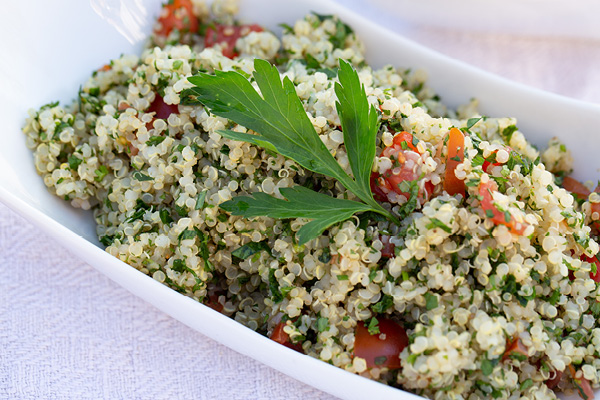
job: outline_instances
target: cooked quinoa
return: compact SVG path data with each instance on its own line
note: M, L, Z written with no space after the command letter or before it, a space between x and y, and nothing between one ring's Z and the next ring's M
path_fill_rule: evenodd
M309 15L285 28L281 38L267 31L241 27L232 59L223 55L225 45L206 46L201 33L215 24L232 24L238 7L231 1L216 1L210 10L201 0L193 0L193 13L199 20L199 33L175 30L153 35L141 56L124 55L93 73L71 105L52 103L31 111L23 129L37 169L50 191L77 208L93 210L98 237L108 253L179 292L204 303L256 331L271 337L278 326L297 350L341 368L434 399L553 399L556 391L583 392L583 385L599 386L600 355L600 302L594 257L598 251L595 204L600 203L597 192L579 200L559 185L571 169L572 156L556 137L541 154L517 128L515 118L480 117L475 101L454 111L445 107L425 82L425 72L388 66L375 70L365 62L363 45L348 26L333 16ZM370 214L359 214L326 230L322 235L300 246L295 234L308 220L234 217L218 206L227 200L258 191L282 198L279 189L301 185L338 198L353 198L336 180L308 171L290 159L251 144L224 138L216 132L224 128L246 133L246 128L209 112L204 106L181 105L181 92L194 86L186 79L196 73L235 70L248 77L254 72L254 57L271 61L292 81L315 130L340 165L351 174L336 104L337 59L348 60L357 71L370 103L376 106L381 120L373 169L379 201L396 215L412 201L411 212L397 224ZM372 366L355 351L355 339L360 323L378 336L377 323L388 319L404 327L409 342L399 355L401 368ZM448 134L453 127L464 132L464 154L454 173L464 184L466 195L450 195L443 190L449 151ZM409 169L417 177L418 197L385 186L391 179ZM394 141L400 131L413 137L411 143ZM176 110L159 119L160 106Z

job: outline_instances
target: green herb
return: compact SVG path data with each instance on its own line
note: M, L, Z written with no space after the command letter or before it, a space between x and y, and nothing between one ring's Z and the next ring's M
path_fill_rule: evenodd
M88 92L91 96L98 96L100 93L100 89L97 87L92 87L94 88L90 88Z
M516 126L514 125L510 125L503 130L501 134L506 144L509 144L514 133L514 132L518 130Z
M426 228L429 229L435 228L439 228L443 230L448 233L452 232L451 228L449 227L444 223L438 219L436 218L430 218L430 223L426 225Z
M196 201L195 208L195 210L200 210L204 208L205 201L207 193L207 190L203 190L199 195Z
M133 176L133 178L139 181L149 181L153 180L153 178L138 171L135 171L132 176Z
M331 79L336 77L338 73L338 68L336 67L334 68L319 68L314 71L317 72L321 72L327 75L327 77Z
M471 162L473 166L483 166L485 160L482 155L478 155L474 157Z
M159 215L161 220L163 223L164 224L169 224L174 221L173 220L168 210L167 209L163 209L159 211Z
M173 68L174 70L178 70L183 65L183 61L181 60L175 60L173 63Z
M180 273L184 272L186 268L186 262L180 259L175 259L171 268L173 270Z
M195 239L196 237L196 231L194 230L188 229L183 230L178 236L178 241L181 242L182 240L186 240Z
M291 81L286 76L282 83L278 70L266 61L257 59L254 63L255 71L253 76L262 94L262 98L246 78L234 71L216 71L216 75L200 74L187 79L196 86L190 89L195 102L203 104L214 114L229 119L258 133L257 135L231 131L218 131L226 138L248 142L280 154L295 161L308 170L337 179L341 184L356 195L364 203L335 198L300 187L279 190L286 201L261 193L255 193L251 196L240 196L221 204L221 208L234 214L249 217L267 215L274 218L306 218L312 220L301 228L298 234L300 245L316 237L333 224L343 221L360 212L373 211L384 215L395 223L400 223L397 219L374 200L370 188L370 174L375 155L375 140L379 125L377 111L368 102L364 88L360 83L357 73L349 63L340 59L339 82L334 85L338 101L336 105L342 127L347 154L354 178L348 175L324 145L309 119Z
M373 335L380 334L379 324L378 326L379 321L374 317L372 317L367 327L368 331L370 335Z
M467 122L466 126L467 130L469 130L478 122L483 119L483 117L480 117L476 118L471 118L467 120Z
M425 292L426 308L427 310L431 310L437 308L438 306L438 299L436 295L428 292L426 294Z
M417 354L412 353L407 357L407 361L410 365L414 365L415 362L418 356Z
M494 216L494 212L492 210L488 209L487 211L486 209L486 216L489 218L493 218Z
M306 64L307 68L310 68L315 69L320 68L321 65L320 65L319 61L314 58L311 54L307 53L305 57Z
M401 192L409 194L408 201L401 206L398 212L400 218L404 218L411 214L416 208L418 204L418 193L419 189L418 184L418 179L413 181L405 181L401 182L398 186Z
M277 26L284 28L283 29L285 34L286 33L294 33L294 28L289 25L285 23L282 23Z
M78 166L84 161L74 155L70 155L68 158L68 162L70 169L75 170L77 170Z
M105 235L99 238L100 243L107 247L113 244L115 238L114 235Z
M370 308L374 311L374 312L379 314L383 313L388 309L393 306L394 302L393 303L393 299L390 295L384 294L381 300L377 303Z
M270 249L268 245L265 241L259 242L251 242L231 252L232 256L236 257L240 259L244 260L255 254L256 254L262 251L266 251L270 253Z
M320 332L329 331L330 327L328 318L322 317L318 317L317 320L317 330Z
M532 386L533 386L533 380L529 378L530 379L527 379L521 383L520 388L521 391L525 391L526 390Z
M330 249L331 248L327 247L323 249L321 254L318 256L318 260L321 262L326 264L330 262L331 260L331 254ZM341 280L339 277L337 278Z
M379 357L375 357L374 360L375 365L382 365L387 361L387 357L385 356L377 356Z
M165 136L152 136L147 142L146 140L146 145L151 146L155 146L163 142L166 138Z
M97 182L101 182L108 173L109 172L106 166L102 165L97 169L95 171L95 175L96 175L94 179Z
M279 288L279 284L275 276L275 273L276 269L272 268L269 271L269 289L274 302L277 303L282 302L284 297Z
M493 359L494 360L489 360L486 358L484 358L481 363L481 372L486 376L490 375L493 371L494 367L498 364L499 360L499 358Z
M175 203L174 206L176 212L180 217L184 217L188 215L188 210L186 206L185 205L181 206Z
M349 279L348 275L343 274L341 275L337 275L337 279L341 281L345 281Z

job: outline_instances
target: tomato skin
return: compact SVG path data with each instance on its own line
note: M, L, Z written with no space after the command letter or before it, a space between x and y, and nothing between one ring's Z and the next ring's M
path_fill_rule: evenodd
M271 334L270 339L284 346L301 353L304 353L301 343L291 343L289 335L282 329L286 326L285 322L281 322L276 325Z
M572 364L569 364L569 369L575 390L583 400L592 400L595 398L594 391L591 386L590 382L584 377L576 378L576 371Z
M401 363L399 355L409 342L405 329L395 322L389 319L381 318L378 322L380 334L371 335L365 325L362 321L358 323L355 332L354 357L360 357L366 360L367 366L369 368L379 367L380 368L386 367L390 369L397 369L401 368ZM381 335L385 335L385 339L381 339Z
M464 161L464 135L458 128L452 128L448 134L446 165L446 170L444 182L444 189L448 194L453 195L459 194L465 199L465 186L464 181L457 178L455 174L455 171L458 165Z
M479 190L479 194L482 198L480 202L482 207L486 212L490 210L493 214L491 220L497 225L506 225L512 233L522 235L528 226L528 223L518 223L512 215L510 221L506 221L506 217L505 214L498 210L496 206L493 203L493 198L492 193L498 190L498 186L495 182L491 180L485 183L480 183Z
M591 192L587 187L575 179L568 176L563 178L562 187L577 197L581 199L587 200L587 199Z
M563 371L562 371L557 370L553 372L555 373L553 377L545 381L546 386L550 389L554 389L560 382L562 378L563 374Z
M403 147L402 146L403 141L409 149L415 152L421 154L413 144L413 135L405 131L403 131L399 133L396 133L393 139L393 144L396 145Z
M386 258L390 258L395 256L395 244L390 242L390 236L388 235L382 235L380 238L381 243L382 242L383 246L381 250L381 257Z
M502 358L503 361L509 358L513 355L518 355L528 357L528 350L526 346L521 342L520 338L513 339L511 342L507 343L505 352Z
M216 294L212 294L206 298L204 304L209 307L218 312L221 313L223 309L224 308L222 304L218 301L219 295L215 293Z
M150 105L147 111L148 113L155 112L154 118L161 119L167 119L171 114L175 113L179 113L178 106L174 104L166 104L163 99L160 95L156 94L154 99Z
M196 32L198 29L198 19L193 12L193 6L191 0L173 0L172 4L164 4L160 17L158 18L161 28L155 31L156 35L167 37L174 29L184 32Z
M595 281L595 282L600 283L600 262L597 257L599 257L597 255L593 257L589 257L584 254L580 256L580 259L585 262L592 263L596 265L596 272L594 275L593 271L590 271L590 278Z
M241 37L246 35L251 32L261 32L265 30L261 26L256 24L246 25L227 25L217 24L207 27L205 35L205 47L207 48L212 47L217 44L222 44L222 54L226 57L232 59L239 54L235 50L236 41Z

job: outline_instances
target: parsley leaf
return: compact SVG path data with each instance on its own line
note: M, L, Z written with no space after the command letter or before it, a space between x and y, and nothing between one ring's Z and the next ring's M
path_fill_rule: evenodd
M218 131L222 136L234 140L244 141L280 154L295 161L308 170L334 178L366 204L330 197L305 188L296 187L280 190L286 201L261 193L234 199L221 204L224 210L247 217L268 216L275 218L303 218L312 219L298 233L300 245L316 237L330 226L349 218L357 212L373 211L383 215L395 223L400 223L393 215L374 200L370 187L370 174L375 155L375 142L379 124L376 110L370 105L357 73L348 62L340 60L339 81L335 87L338 102L336 106L342 126L347 153L354 178L348 175L322 142L309 119L290 79L286 77L282 81L278 70L267 61L256 59L254 63L255 71L253 75L261 94L257 92L247 78L234 71L215 71L215 75L201 73L187 79L195 85L185 95L187 104L202 104L214 114L249 128L257 134L228 131Z
M358 212L367 211L371 209L368 205L354 201L334 198L330 196L316 192L301 186L297 186L290 188L281 188L280 192L287 200L279 199L261 192L254 193L250 196L239 196L220 205L221 208L235 215L242 215L248 218L267 215L272 218L284 219L289 218L309 218L313 220L301 227L298 233L299 244L303 244L316 237L333 224L346 220Z
M231 255L244 260L255 254L260 253L258 252L265 251L270 252L270 249L268 245L265 241L260 242L250 242L240 247L233 251L232 251Z

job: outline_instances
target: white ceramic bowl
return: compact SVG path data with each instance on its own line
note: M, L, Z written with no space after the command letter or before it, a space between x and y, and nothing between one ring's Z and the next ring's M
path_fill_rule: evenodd
M160 0L93 0L89 3L75 0L60 0L51 3L38 0L33 8L29 2L10 2L0 16L0 37L9 38L0 44L1 54L10 56L0 58L0 107L3 124L3 144L0 148L0 200L61 242L64 246L131 292L187 325L241 353L250 356L299 380L345 399L383 398L411 399L415 396L351 374L283 347L200 304L181 295L105 253L99 246L91 214L73 209L63 201L49 194L33 167L32 158L20 130L28 109L55 100L70 101L90 72L120 54L140 51L144 35L150 32L153 19L159 8ZM431 85L449 106L457 106L474 96L480 99L482 113L492 116L516 116L519 121L518 126L533 142L542 145L552 136L560 136L575 153L575 176L582 179L596 179L600 165L596 150L600 144L600 106L579 102L525 87L499 78L445 57L393 34L327 0L309 0L290 2L271 0L242 1L241 18L265 25L279 33L279 22L292 22L312 10L325 14L335 13L353 27L365 43L369 62L376 66L387 64L425 69L429 73Z

